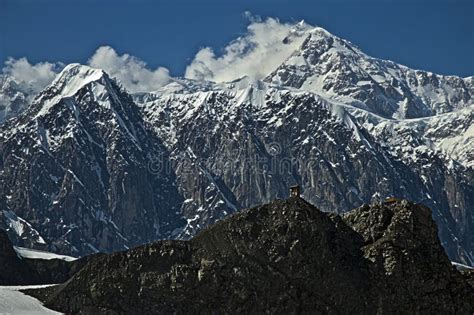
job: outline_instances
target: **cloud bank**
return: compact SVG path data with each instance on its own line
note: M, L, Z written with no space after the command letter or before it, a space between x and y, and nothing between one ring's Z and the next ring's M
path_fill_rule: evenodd
M210 80L218 82L227 81L231 81L246 75L254 79L262 79L274 70L290 56L292 52L298 48L302 43L306 33L311 27L303 22L296 24L282 23L278 19L270 18L263 20L259 17L255 17L246 12L250 22L247 28L247 33L231 42L224 49L222 55L217 56L213 49L209 47L202 48L196 55L194 59L187 68L185 73L185 77L199 80Z
M170 81L170 77L169 72L166 68L160 67L153 69L148 68L145 62L135 57L128 54L118 55L116 51L111 47L107 46L102 46L97 49L88 62L91 67L103 69L112 77L117 79L123 84L125 88L132 92L136 92L153 91L166 84ZM2 70L4 74L11 76L21 87L34 93L38 93L53 81L64 65L59 63L40 62L36 64L32 64L25 58L16 59L10 58L6 62Z
M30 90L34 93L37 93L47 86L54 79L57 74L59 69L64 65L60 64L55 64L47 62L42 62L32 65L25 57L18 59L9 58L5 63L3 70L4 73L14 78L24 89Z
M161 67L154 69L149 69L144 61L128 54L118 55L116 51L110 46L103 46L98 48L92 57L88 61L89 65L93 67L102 69L112 77L117 78L130 92L139 92L152 91L166 84L170 81L170 77L168 69Z
M222 54L217 55L211 47L205 47L198 51L193 60L186 68L185 77L200 80L209 80L219 82L234 80L246 75L254 79L261 79L273 71L291 55L302 43L308 31L312 27L302 22L297 24L283 23L274 18L263 19L246 12L246 16L249 20L246 33L231 42L222 50ZM90 66L105 70L110 76L118 79L126 89L134 93L139 92L153 91L170 82L171 78L168 69L161 67L152 70L143 60L128 54L119 55L111 46L102 46L97 49L87 62ZM44 62L32 64L25 58L16 59L10 58L5 63L3 73L10 75L19 83L33 92L37 93L47 86L64 66L64 64Z

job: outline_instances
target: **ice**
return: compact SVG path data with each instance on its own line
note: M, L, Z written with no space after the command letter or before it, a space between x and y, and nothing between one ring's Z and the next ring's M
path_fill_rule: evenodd
M63 314L44 307L42 303L38 300L19 291L22 290L40 288L51 286L52 285L36 285L32 286L0 286L0 314L6 314L25 315L29 314L36 315Z
M372 83L371 81L367 81L361 80L362 81L358 81L357 84L359 86L371 85Z
M293 55L295 56L290 56L286 62L287 64L297 66L307 66L308 64L308 63L304 57L299 55Z

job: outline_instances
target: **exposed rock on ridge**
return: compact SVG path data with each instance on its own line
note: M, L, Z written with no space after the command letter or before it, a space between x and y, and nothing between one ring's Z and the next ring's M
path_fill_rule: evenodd
M69 281L48 292L45 301L48 307L68 313L185 313L246 313L250 312L291 313L295 312L328 313L452 313L469 314L474 310L473 289L450 263L437 238L437 230L428 208L405 201L364 206L345 215L325 214L300 198L290 198L243 211L208 228L189 241L164 241L123 252L106 255L91 261Z

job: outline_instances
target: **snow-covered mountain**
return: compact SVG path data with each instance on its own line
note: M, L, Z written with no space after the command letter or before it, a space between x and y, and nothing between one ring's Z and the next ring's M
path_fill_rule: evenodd
M305 198L325 211L343 212L358 204L391 196L401 196L427 204L434 209L439 222L442 238L454 258L461 252L459 243L472 244L469 222L462 233L457 229L470 220L470 205L473 201L472 170L434 148L424 144L426 132L436 132L421 122L417 125L424 132L418 132L410 128L403 131L403 124L390 126L394 119L388 119L362 111L307 91L271 85L260 81L253 82L245 78L235 82L217 85L210 91L169 93L169 88L176 89L176 84L164 88L148 101L136 100L143 108L145 120L149 121L160 138L164 139L172 158L176 162L177 187L185 192L182 213L187 213L188 223L184 233L191 235L196 230L221 217L234 208L248 207L278 197L286 197L288 185L299 183L303 185ZM466 144L466 150L472 150L472 142Z
M349 105L361 108L384 117L399 119L424 117L448 112L473 105L472 96L474 92L474 77L464 78L437 75L430 72L411 69L393 62L369 57L349 42L333 35L321 28L315 28L309 31L306 39L300 48L293 53L286 61L273 72L265 78L265 81L314 92Z
M0 215L4 227L16 232L16 243L22 246L43 248L45 239L48 248L54 251L76 255L102 250L108 251L122 249L159 238L169 238L182 220L175 208L180 199L172 184L171 174L151 173L147 168L149 156L157 156L162 149L161 141L146 129L138 108L128 94L122 90L101 70L75 64L66 67L52 84L39 94L29 108L20 115L6 122L0 133L2 155L0 179L0 204L3 211ZM158 192L166 192L159 196Z
M342 104L353 115L376 137L380 137L392 146L401 147L402 142L413 141L403 136L405 130L413 130L409 137L414 136L416 141L432 149L441 151L445 155L466 166L472 166L474 159L472 112L474 89L474 77L463 78L452 76L443 76L424 71L414 70L390 61L373 58L365 54L349 42L333 35L321 28L313 28L300 48L296 51L277 69L264 79L265 81L313 92L334 102Z
M287 196L287 186L297 183L302 185L305 199L325 211L343 212L367 202L391 196L401 197L424 203L432 208L443 244L452 259L469 264L474 263L474 237L473 228L474 180L473 79L438 75L412 69L365 55L358 48L320 28L304 27L298 24L299 35L307 39L262 81L246 77L230 82L219 83L176 78L169 84L154 91L132 95L101 70L75 64L66 67L52 84L37 96L26 111L4 123L0 130L0 226L8 229L20 246L44 248L66 254L79 255L97 251L111 251L162 238L188 238L202 228L239 209Z
M4 121L17 115L25 109L31 101L34 95L33 91L29 88L24 86L16 81L13 77L7 74L0 74L0 123L1 125Z

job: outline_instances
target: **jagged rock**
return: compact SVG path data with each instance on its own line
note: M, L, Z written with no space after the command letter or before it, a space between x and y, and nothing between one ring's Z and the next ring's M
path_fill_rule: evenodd
M462 310L472 309L474 301L474 292L472 287L466 286L460 273L455 272L439 241L436 225L433 221L430 209L422 205L416 205L405 200L400 200L387 203L361 207L343 215L343 220L364 238L365 243L362 249L365 258L371 262L371 281L380 293L378 303L385 306L378 312L399 313L428 312L432 310L442 310L449 313L458 313Z
M439 242L436 227L428 208L405 201L398 201L388 204L366 205L343 216L324 213L302 199L295 197L246 210L221 221L206 229L189 241L165 241L143 246L127 251L102 256L92 260L66 283L48 291L36 291L35 296L43 296L48 307L67 313L269 313L450 313L469 314L474 310L473 289L456 269L452 267Z

